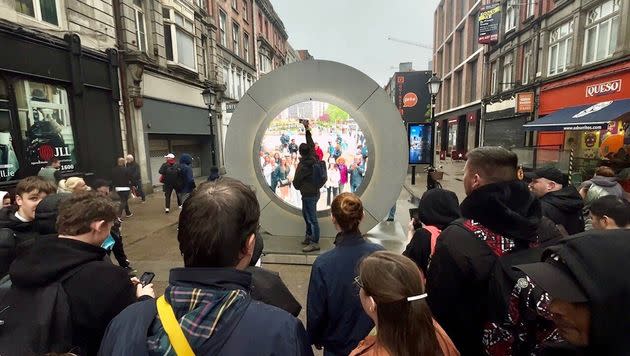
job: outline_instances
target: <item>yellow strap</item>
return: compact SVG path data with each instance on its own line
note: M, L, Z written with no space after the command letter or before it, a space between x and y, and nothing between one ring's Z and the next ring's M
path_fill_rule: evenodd
M162 324L173 348L178 356L193 356L195 355L186 338L177 320L172 308L163 296L157 299L157 309Z

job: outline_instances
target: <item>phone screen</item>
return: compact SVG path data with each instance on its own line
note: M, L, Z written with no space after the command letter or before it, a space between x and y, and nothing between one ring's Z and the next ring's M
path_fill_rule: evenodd
M151 283L155 275L154 273L150 272L144 272L140 278L140 283L144 286L145 286L150 283Z

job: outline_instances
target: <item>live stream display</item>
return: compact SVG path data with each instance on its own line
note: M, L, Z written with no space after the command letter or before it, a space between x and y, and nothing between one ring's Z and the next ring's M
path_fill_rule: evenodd
M259 155L261 172L269 188L288 205L301 209L301 193L293 187L293 181L300 157L298 150L300 144L306 143L304 127L300 120L309 120L311 131L319 159L326 162L328 169L328 180L320 191L321 196L317 206L319 212L328 209L333 198L342 192L356 192L361 187L369 165L369 153L365 135L355 121L346 111L332 104L316 101L308 101L295 104L285 109L272 120L262 140Z
M429 164L430 162L432 132L432 128L430 124L414 124L410 123L408 126L409 152L409 164Z

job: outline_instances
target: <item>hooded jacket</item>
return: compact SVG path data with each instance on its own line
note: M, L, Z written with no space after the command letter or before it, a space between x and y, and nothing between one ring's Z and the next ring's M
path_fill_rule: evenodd
M428 269L427 280L428 301L435 318L441 325L463 355L482 355L482 331L486 316L486 308L493 308L487 304L488 286L490 275L499 253L508 253L511 249L524 248L537 241L537 231L541 216L540 202L529 192L528 185L520 181L512 181L485 185L472 192L461 204L461 213L465 220L459 219L449 225L438 238L436 248ZM474 234L463 225L477 226L482 233Z
M630 282L625 272L630 271L630 229L618 229L613 230L588 231L565 239L557 246L551 247L543 257L543 261L552 253L559 255L589 300L588 305L591 314L589 344L584 353L590 355L630 355L630 339L627 334L630 327Z
M458 198L453 192L441 189L431 189L424 193L419 203L419 217L420 221L423 225L434 226L440 230L444 230L449 224L461 217ZM403 255L413 260L426 277L431 251L431 234L426 228L420 228L415 231L411 240L403 253Z
M9 271L9 267L17 253L17 248L23 244L36 238L39 235L35 229L34 222L24 222L18 219L15 214L18 209L17 205L0 209L0 278L6 275Z
M181 169L181 173L183 180L183 185L181 189L181 193L191 193L195 188L195 183L193 175L192 166L191 168L192 162L192 157L188 154L182 154L179 161Z
M584 200L586 207L590 207L590 204L595 200L603 196L609 195L613 195L620 198L624 198L624 192L621 186L617 181L617 178L613 177L606 177L596 175L591 179L582 183L581 188L587 188L588 190L587 194Z
M278 308L255 301L251 301L247 295L251 281L251 275L247 272L229 268L177 268L170 271L169 285L165 295L172 296L171 290L179 290L178 299L169 299L178 320L185 320L182 328L191 346L197 355L241 355L245 356L286 355L313 355L304 328L299 320ZM132 305L117 316L109 326L103 340L99 355L134 356L151 355L159 342L167 342L160 327L155 300L150 300ZM221 302L216 298L227 291L236 294L235 303L226 307L225 312L218 316L213 311L216 304ZM216 321L216 331L209 336L208 331L212 329L213 321ZM189 319L194 315L197 319Z
M135 289L124 269L103 260L105 253L104 249L80 241L64 238L45 238L38 241L27 251L16 258L10 269L10 275L14 288L33 288L46 286L73 269L81 269L63 283L63 287L67 295L71 311L73 338L73 344L82 350L81 355L96 355L103 334L110 321L126 307L136 301Z
M546 216L557 224L563 226L570 235L584 231L584 222L582 214L582 210L584 206L584 202L576 189L572 186L566 186L560 190L547 193L540 199L543 216Z
M314 142L310 130L306 130L306 139L309 149L309 153L301 158L296 170L293 182L294 187L301 192L302 197L316 197L320 194L318 186L317 188L311 179L313 172L313 166L317 161L317 157L314 152Z

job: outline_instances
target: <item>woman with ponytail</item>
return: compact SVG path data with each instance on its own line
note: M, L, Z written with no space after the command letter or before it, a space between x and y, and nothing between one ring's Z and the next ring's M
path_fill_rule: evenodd
M320 350L323 346L325 356L348 355L361 340L368 335L374 324L362 308L358 293L354 284L354 280L357 275L357 266L361 259L376 251L383 250L382 246L368 241L362 236L359 227L364 215L362 202L359 197L351 193L343 193L335 197L331 205L331 218L338 232L335 241L335 247L319 256L315 261L312 267L307 300L307 331L313 344Z
M379 251L365 258L359 265L359 275L356 279L356 283L363 308L376 325L376 336L367 336L349 356L414 356L418 355L427 356L441 355L448 356L460 355L450 339L439 325L434 321L426 300L427 295L422 284L420 271L414 262L408 258L391 252Z

